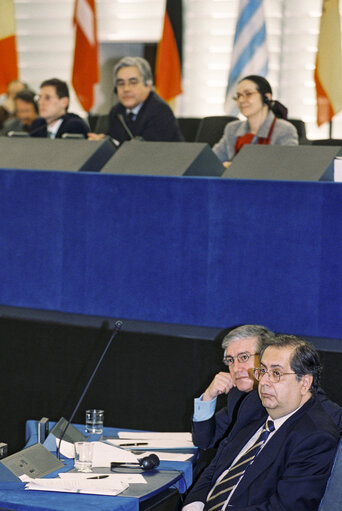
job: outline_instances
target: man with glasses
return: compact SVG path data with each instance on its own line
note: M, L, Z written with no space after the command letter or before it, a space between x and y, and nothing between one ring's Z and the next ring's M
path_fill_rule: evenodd
M257 385L253 375L253 368L259 366L259 353L263 345L272 339L274 334L264 326L258 325L243 325L232 330L225 336L222 342L224 353L223 361L228 367L229 372L219 372L212 381L200 398L195 399L192 431L194 444L203 449L214 447L230 430L234 424L239 407L245 398ZM227 405L215 414L216 403L217 397L221 394L227 394Z
M181 141L182 139L176 120L171 109L166 102L153 91L153 84L152 73L149 63L141 57L123 57L114 68L114 91L117 95L119 102L110 110L107 134L119 143L135 138L150 141ZM90 133L88 139L97 140L104 137L104 134Z
M259 366L254 369L254 374L258 382L258 392L265 411L263 418L257 417L245 426L233 429L228 438L222 441L214 459L191 490L185 501L184 511L215 511L232 509L254 511L316 511L323 496L332 466L339 438L337 427L324 409L316 395L318 389L321 367L317 350L308 342L295 336L279 335L268 345L261 348ZM246 400L238 411L240 416Z
M88 126L78 115L67 112L69 104L69 90L67 84L63 81L56 78L43 81L40 87L40 91L37 100L38 102L39 116L31 125L30 132L30 136L34 137L53 138L60 138L67 133L80 135L84 138L87 138L87 134L89 130Z

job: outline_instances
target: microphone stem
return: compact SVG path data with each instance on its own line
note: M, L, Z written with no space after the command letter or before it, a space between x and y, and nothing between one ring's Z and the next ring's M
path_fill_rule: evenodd
M64 429L60 438L59 444L57 448L57 458L60 459L60 450L61 444L67 430L84 398L87 391L93 379L94 378L99 367L113 340L122 327L122 321L116 321L115 324L114 329L110 338L97 364L78 401L75 407L65 428Z

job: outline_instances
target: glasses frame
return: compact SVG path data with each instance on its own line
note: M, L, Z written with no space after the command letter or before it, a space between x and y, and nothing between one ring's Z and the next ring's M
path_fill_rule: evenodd
M230 367L234 365L236 359L240 363L246 363L249 359L250 357L255 356L260 354L258 353L254 353L244 352L239 354L235 357L231 356L226 356L226 354L223 358L223 362L226 366ZM230 359L231 362L229 363L227 359ZM246 357L246 359L243 359L243 357ZM241 359L242 357L242 361Z
M136 78L130 78L127 80L118 79L116 82L116 88L133 87L131 88L137 87L141 82L142 84L143 80Z
M277 369L273 369L267 370L263 368L253 368L253 374L255 379L260 382L263 377L264 377L267 373L269 378L272 383L279 383L281 379L284 375L289 375L293 374L296 375L296 373L294 372L283 372ZM279 372L279 375L275 377L275 372Z
M237 95L233 96L233 100L237 102L241 99L248 99L252 96L257 93L261 93L257 90L253 91L248 91L244 93L237 93L235 94Z

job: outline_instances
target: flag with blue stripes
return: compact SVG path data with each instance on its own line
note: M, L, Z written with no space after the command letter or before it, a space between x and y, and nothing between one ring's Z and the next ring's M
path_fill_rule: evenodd
M240 0L236 29L234 39L231 64L226 94L225 111L229 114L236 114L236 106L233 97L236 92L236 86L239 80L245 76L251 74L256 74L266 77L268 70L268 57L266 39L266 29L263 6L263 0Z

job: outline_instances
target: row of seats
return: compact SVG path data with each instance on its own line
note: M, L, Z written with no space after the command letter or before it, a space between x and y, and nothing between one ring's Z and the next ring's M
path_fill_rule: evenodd
M237 117L231 116L210 116L205 118L187 117L181 117L177 119L181 131L186 142L199 142L208 143L211 148L220 140L227 123L237 119ZM289 118L288 121L292 123L298 131L299 145L329 145L342 146L342 140L338 139L330 139L310 140L307 138L305 124L302 120ZM88 120L91 131L98 133L106 133L108 126L108 115L89 115Z

